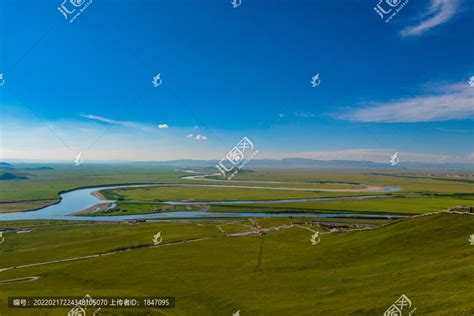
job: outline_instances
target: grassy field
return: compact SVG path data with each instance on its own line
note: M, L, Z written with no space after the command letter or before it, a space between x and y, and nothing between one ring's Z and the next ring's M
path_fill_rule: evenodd
M375 213L396 213L411 214L428 213L440 211L456 206L467 206L474 207L474 197L458 198L454 198L449 196L441 197L415 197L405 198L401 197L359 200L355 199L348 200L324 201L300 203L272 204L252 204L228 206L212 205L209 210L212 212L246 212L250 211L257 212L317 212L321 213L342 212Z
M414 197L410 198L398 197L379 199L373 199L357 200L357 199L300 203L258 204L232 205L196 205L192 206L174 205L169 205L157 203L135 203L119 202L116 207L105 211L101 211L85 215L107 215L111 216L118 215L145 214L179 211L197 211L220 212L255 212L278 213L366 213L387 213L416 214L436 212L444 210L456 206L461 206L474 207L474 198L467 198L437 197Z
M173 205L156 204L146 203L124 203L120 202L114 207L108 210L100 211L84 215L91 216L89 215L100 216L126 215L139 214L145 214L165 212L184 211L198 211L202 209L202 207L195 206Z
M417 193L461 193L474 194L474 180L469 180L469 178L444 176L444 172L435 173L430 176L426 176L426 171L421 171L411 170L407 171L399 170L383 171L379 172L372 170L338 170L290 169L286 170L272 169L260 169L256 172L239 175L234 179L249 180L268 180L310 182L329 182L358 183L397 187L404 189L401 192L393 194ZM458 181L463 179L465 182Z
M0 245L0 267L38 262L114 251L120 249L150 245L153 234L161 230L164 243L169 245L156 248L138 248L111 255L91 259L11 270L0 273L1 280L33 276L40 276L38 280L32 282L0 285L0 314L5 315L31 315L31 310L9 310L6 306L7 296L62 295L93 296L120 295L159 295L176 297L176 308L163 311L166 315L230 315L239 309L241 315L380 315L403 294L409 296L420 315L472 315L474 311L472 274L474 276L474 246L468 245L468 235L474 233L474 216L444 214L403 220L375 230L353 232L322 234L320 244L312 247L309 238L312 232L296 227L251 237L224 237L228 233L245 230L252 226L248 222L170 222L142 223L133 225L118 223L28 223L36 228L25 234L6 233L4 244ZM36 315L65 315L66 309L35 310ZM281 225L291 220L260 220L261 226ZM100 310L100 315L123 315L123 311L107 308ZM194 242L169 244L170 242L203 237L210 238ZM1 224L10 228L20 225L25 229L25 222ZM150 311L148 315L162 315L160 311ZM224 229L224 233L217 229L218 224Z
M144 188L134 188L107 190L102 190L101 193L108 199L130 200L143 201L176 201L180 200L193 201L215 201L238 200L271 200L297 198L307 198L328 197L366 195L366 193L350 192L352 193L342 192L315 192L293 191L241 188L199 187L148 187Z

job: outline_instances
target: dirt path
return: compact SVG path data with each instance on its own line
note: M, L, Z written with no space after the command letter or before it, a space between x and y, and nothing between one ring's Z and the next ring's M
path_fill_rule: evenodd
M173 242L166 243L154 246L154 245L147 246L143 247L128 247L118 250L110 252L103 253L92 255L71 258L54 260L50 261L36 263L24 265L14 266L9 267L0 269L0 272L16 269L20 269L32 267L52 264L68 262L84 260L96 258L115 254L127 251L139 249L154 248L192 242L200 241L210 239L214 237L206 237L204 238L198 238L185 240L181 240Z
M259 248L259 252L257 258L257 262L256 266L254 270L254 272L261 272L261 268L263 255L263 250L264 240L265 240L264 236L262 236L260 242Z
M0 281L0 285L4 284L8 284L21 283L34 281L39 279L41 277L37 276L31 276L33 277L28 277L13 279Z

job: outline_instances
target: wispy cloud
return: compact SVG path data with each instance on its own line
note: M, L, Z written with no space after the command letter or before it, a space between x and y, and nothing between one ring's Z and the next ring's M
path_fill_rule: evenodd
M193 134L189 134L185 136L188 138L192 138L193 136Z
M459 83L440 86L432 87L432 93L409 98L381 103L377 103L367 104L361 108L338 114L335 116L340 119L364 122L386 122L390 123L399 122L416 122L443 121L465 119L470 119L474 118L474 89L472 89L465 83Z
M160 124L159 123L158 128L162 129L166 129L169 128L168 124Z
M129 121L114 120L114 119L107 118L100 116L89 114L81 114L81 117L109 124L116 125L124 126L128 127L137 128L148 130L152 128L151 127L147 125L141 123Z
M294 115L298 117L305 117L303 118L315 117L315 114L308 112L295 112Z
M403 36L418 36L435 27L448 21L455 15L459 2L458 0L431 0L428 10L423 14L417 18L418 24L409 26L403 29L400 33Z
M441 128L436 128L436 130L437 130L450 133L474 133L474 130L470 129L459 129Z

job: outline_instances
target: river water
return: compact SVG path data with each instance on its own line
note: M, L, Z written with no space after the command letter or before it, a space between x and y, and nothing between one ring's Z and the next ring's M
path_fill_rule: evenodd
M155 184L153 185L121 185L105 186L90 188L83 188L61 194L61 199L59 203L42 208L34 211L7 213L0 214L0 221L13 220L73 220L116 221L131 220L154 219L185 219L220 218L256 217L259 218L263 217L284 218L292 217L331 218L397 218L403 216L397 215L366 214L348 213L266 213L238 212L234 213L226 212L210 212L192 211L166 212L153 214L110 216L73 216L72 214L89 208L99 203L114 202L101 200L91 194L96 191L105 189L138 187L161 186L200 186L256 189L277 190L321 191L317 189L282 188L250 186L224 185L200 184ZM389 198L390 196L356 196L352 197L318 198L283 199L281 200L260 200L216 201L191 201L187 202L183 201L169 201L160 203L174 205L192 205L205 204L212 205L263 204L286 203L294 203L343 199L358 199ZM398 188L387 187L382 191L371 191L374 192L391 192L398 191ZM142 201L148 203L151 201Z

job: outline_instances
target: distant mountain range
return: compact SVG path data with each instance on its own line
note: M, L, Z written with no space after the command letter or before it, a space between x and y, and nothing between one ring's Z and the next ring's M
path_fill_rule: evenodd
M4 162L0 162L0 168L8 169L9 168L13 168L13 166L9 163Z
M12 173L2 173L4 174L0 174L0 181L5 180L22 180L29 179L27 178L29 177L16 175Z
M301 158L286 158L281 160L271 159L255 159L250 161L247 166L247 169L256 168L285 168L289 169L294 168L323 169L420 169L443 170L453 170L474 171L474 163L434 163L412 162L401 162L395 166L392 166L388 163L380 163L369 161L341 160L320 160ZM196 168L214 168L218 162L217 160L171 160L169 161L112 161L108 162L100 161L85 161L82 167L93 166L108 166L149 167ZM23 162L15 162L12 163L0 162L0 169L8 169L17 168L35 170L52 170L51 166L62 168L70 166L73 167L72 162Z
M370 161L338 160L319 160L300 158L286 158L281 160L267 159L256 159L249 162L248 167L251 168L309 168L332 169L364 169L368 168L385 169L444 169L467 170L474 170L474 163L433 163L411 162L401 162L395 166L385 163L378 163ZM134 165L153 166L164 166L186 168L199 168L214 167L219 161L207 160L172 160L174 161L138 162L133 162Z

